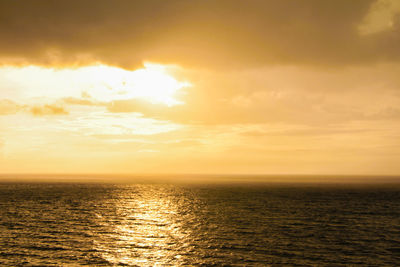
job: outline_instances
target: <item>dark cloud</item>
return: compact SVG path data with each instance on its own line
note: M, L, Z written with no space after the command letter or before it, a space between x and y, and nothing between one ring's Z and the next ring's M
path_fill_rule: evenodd
M334 65L382 61L383 60L396 61L400 58L399 41L399 23L395 23L393 29L366 36L359 34L358 27L370 9L373 0L345 0L325 1L315 0L293 1L271 0L255 0L251 1L227 0L216 1L212 0L150 0L142 1L120 0L82 0L78 1L62 0L13 1L0 0L0 58L3 63L70 64L85 64L95 60L131 68L137 67L144 60L193 65L230 67L235 66L261 65L275 63Z

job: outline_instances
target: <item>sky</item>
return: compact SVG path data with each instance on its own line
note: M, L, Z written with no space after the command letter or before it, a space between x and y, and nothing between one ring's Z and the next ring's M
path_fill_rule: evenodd
M400 175L400 0L338 0L332 1L308 0L300 1L278 0L197 0L95 1L45 0L25 1L0 0L0 173L205 173L250 174L321 174Z

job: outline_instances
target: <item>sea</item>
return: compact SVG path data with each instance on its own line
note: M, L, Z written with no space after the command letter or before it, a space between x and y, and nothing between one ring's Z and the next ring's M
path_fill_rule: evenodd
M396 184L341 184L289 183L285 184L253 182L247 183L155 183L37 182L0 182L0 266L400 266L400 186Z

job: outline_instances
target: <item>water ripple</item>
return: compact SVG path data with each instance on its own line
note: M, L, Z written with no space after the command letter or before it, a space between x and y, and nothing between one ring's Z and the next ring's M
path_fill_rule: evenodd
M202 265L210 266L233 265L249 266L256 265L362 265L393 266L400 261L400 190L396 188L358 188L251 186L213 186L143 185L45 184L0 184L0 266L74 266L78 265L113 266L155 266Z

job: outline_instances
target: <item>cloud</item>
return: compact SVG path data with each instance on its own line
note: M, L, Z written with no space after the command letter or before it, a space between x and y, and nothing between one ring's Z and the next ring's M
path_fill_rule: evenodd
M216 74L208 76L206 72L200 72L197 77L189 75L189 80L193 82L194 86L187 89L186 93L179 100L186 104L169 107L153 104L135 99L114 101L106 104L108 111L115 113L139 112L148 117L184 124L206 124L211 125L277 123L283 123L313 125L324 125L341 123L349 121L384 120L400 120L398 113L400 102L399 86L400 82L398 75L400 64L389 64L387 65L345 68L340 70L332 70L298 67L277 67L248 71L231 71L224 74Z
M67 97L62 99L62 101L66 104L73 105L92 106L104 106L105 104L104 102L93 100L95 99L89 98L84 98L71 97Z
M198 106L189 104L169 107L144 103L133 99L129 100L112 101L107 107L108 111L115 113L119 113L134 112L141 113L145 116L159 120L169 120L177 123L188 124L206 124L213 125L267 123L285 122L292 123L316 123L339 120L343 119L343 116L350 116L346 112L342 115L335 111L331 112L320 110L314 107L310 106L297 107L289 106L284 103L277 103L269 105L264 105L260 102L247 106L237 106L230 102L219 102L214 100Z
M228 0L194 0L190 1L168 0L155 0L139 1L117 0L111 2L106 0L98 0L95 5L89 0L76 1L62 0L12 1L0 0L0 8L2 41L0 45L0 61L4 63L23 64L49 64L55 66L85 64L95 61L131 68L137 67L145 60L166 63L226 68L272 64L290 64L343 65L382 61L396 61L400 60L399 40L399 23L393 20L392 31L386 31L366 36L359 34L359 25L363 24L375 2L371 0L349 0L324 1L316 0L294 1L258 0L250 1Z
M320 138L324 136L333 136L353 134L360 134L372 132L376 131L376 129L370 128L362 128L362 129L341 125L328 125L324 127L317 127L293 126L289 128L285 129L261 129L257 130L245 131L239 133L244 136L253 138L264 137L283 136L302 137L311 136Z
M37 106L33 106L29 108L29 112L35 116L55 115L67 115L70 113L64 109L66 108L56 105L45 104L47 105Z
M361 34L374 34L383 31L387 31L392 29L397 26L396 24L400 14L400 2L397 0L378 0L372 4L369 11L365 17L363 21L359 26L359 30Z
M4 99L0 99L0 115L9 115L14 114L21 110L22 107L13 101L12 100Z
M341 69L322 69L291 66L277 66L246 70L232 70L221 72L202 70L181 69L171 74L191 82L193 86L180 91L176 99L184 104L170 107L149 102L142 99L129 99L112 101L113 97L103 97L101 101L95 98L98 87L93 86L93 94L83 93L92 87L68 85L61 89L56 86L65 79L54 79L52 83L34 86L33 83L17 89L31 98L16 98L21 104L10 101L1 101L3 114L12 114L19 110L35 114L64 115L69 109L73 113L82 114L95 110L103 112L106 110L114 114L121 113L141 113L144 117L171 121L181 124L206 124L210 125L227 124L275 123L280 122L299 124L327 124L355 120L370 120L399 119L398 108L400 104L399 79L400 64L382 64L372 66L356 67L349 67ZM45 104L56 107L59 111L46 108ZM53 91L59 93L49 98ZM45 88L56 88L50 91ZM135 90L129 86L128 90Z
M59 104L55 104L33 105L22 105L15 102L11 100L5 99L0 99L0 116L11 115L15 114L19 112L27 112L33 114L34 116L57 115L68 115L69 113L64 107Z
M5 145L4 141L0 139L0 161L4 156L4 150L3 152Z

